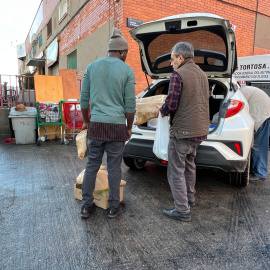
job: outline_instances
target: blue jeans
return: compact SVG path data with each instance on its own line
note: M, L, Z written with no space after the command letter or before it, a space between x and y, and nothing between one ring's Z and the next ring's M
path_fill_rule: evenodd
M82 206L92 206L94 198L93 195L96 180L96 176L102 162L104 151L106 151L107 155L108 185L109 183L109 197L108 202L110 207L118 207L120 199L120 185L122 173L121 166L123 153L125 142L113 142L107 141L89 140L88 138L88 143L87 156L88 160L86 166L82 187Z
M250 171L256 176L261 178L265 178L267 177L268 165L268 156L269 146L270 126L270 118L264 121L264 122L258 130L254 135L254 144L251 150L251 166Z

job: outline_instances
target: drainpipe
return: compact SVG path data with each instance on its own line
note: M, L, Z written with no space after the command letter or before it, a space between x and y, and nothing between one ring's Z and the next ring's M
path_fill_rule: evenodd
M254 29L253 44L252 55L254 55L255 40L256 36L256 28L257 22L258 8L258 4L259 0L257 0L256 8L255 15L255 20Z

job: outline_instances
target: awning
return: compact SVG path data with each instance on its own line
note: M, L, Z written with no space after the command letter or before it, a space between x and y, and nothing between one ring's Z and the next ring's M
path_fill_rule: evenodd
M52 42L47 48L46 52L47 62L47 67L51 67L52 66L57 62L58 56L58 42L56 37Z
M22 44L18 45L17 46L17 58L20 60L24 60L26 56L25 43Z
M45 67L45 59L41 58L32 58L27 62L26 66L30 66L41 67Z

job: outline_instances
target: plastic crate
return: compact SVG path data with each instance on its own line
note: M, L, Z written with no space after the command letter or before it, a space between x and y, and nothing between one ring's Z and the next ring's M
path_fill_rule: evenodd
M81 129L82 126L84 121L83 118L81 110L80 102L78 101L64 101L63 104L64 118L64 122L66 126L67 129Z

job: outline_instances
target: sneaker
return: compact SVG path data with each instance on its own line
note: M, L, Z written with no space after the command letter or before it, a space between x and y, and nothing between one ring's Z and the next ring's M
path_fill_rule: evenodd
M110 207L109 211L107 216L109 217L107 218L114 218L120 214L125 211L125 204L122 202L120 202L118 207L116 208Z
M187 222L191 221L191 215L189 211L189 213L185 213L179 212L175 209L164 209L163 212L164 215L169 218L182 221Z
M250 175L249 180L249 181L253 183L256 182L262 181L266 179L265 178L261 178L255 175Z
M91 206L82 206L81 209L81 217L84 218L88 218L94 211L96 209L96 205L94 204Z

